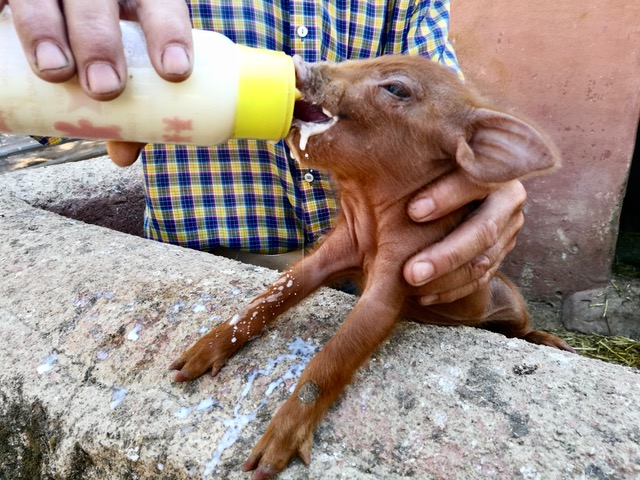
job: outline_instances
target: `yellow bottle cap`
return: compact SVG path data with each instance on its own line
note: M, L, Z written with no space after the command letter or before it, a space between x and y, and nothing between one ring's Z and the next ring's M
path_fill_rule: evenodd
M239 65L239 83L237 107L233 138L246 138L266 140L278 140L284 138L288 133L291 125L295 100L299 93L295 86L295 70L292 57L280 52L254 48L238 45Z

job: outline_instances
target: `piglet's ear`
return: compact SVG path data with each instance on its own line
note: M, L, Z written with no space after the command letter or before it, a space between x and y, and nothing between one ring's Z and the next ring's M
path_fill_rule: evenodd
M478 109L472 115L470 128L473 133L470 140L460 137L457 144L456 159L461 168L467 172L473 179L481 183L498 183L520 178L533 172L549 169L558 164L558 155L553 146L534 128L526 122L507 114L487 109Z

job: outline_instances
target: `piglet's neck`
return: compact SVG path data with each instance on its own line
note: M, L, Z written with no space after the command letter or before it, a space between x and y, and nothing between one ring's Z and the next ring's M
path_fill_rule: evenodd
M339 194L363 198L367 198L372 208L378 207L385 208L403 201L440 177L448 174L457 168L454 160L449 158L433 159L407 156L394 159L380 159L370 158L366 161L353 163L351 168L346 168L342 164L340 169L333 168L329 170L339 186ZM359 165L354 169L353 165Z
M337 179L339 197L342 212L352 211L356 215L361 217L366 216L378 217L392 213L399 214L404 211L408 198L419 188L411 189L408 185L398 184L396 179L385 179L381 177L363 179L353 178L347 178Z

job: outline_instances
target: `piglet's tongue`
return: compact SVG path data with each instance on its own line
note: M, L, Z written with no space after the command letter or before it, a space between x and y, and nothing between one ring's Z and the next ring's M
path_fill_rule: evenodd
M327 121L330 117L325 114L320 106L313 104L307 102L303 100L299 100L295 102L294 111L294 118L298 119L305 122L317 123Z

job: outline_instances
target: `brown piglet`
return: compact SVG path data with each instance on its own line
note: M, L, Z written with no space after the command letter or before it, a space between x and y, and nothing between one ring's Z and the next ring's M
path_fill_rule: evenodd
M172 364L178 382L193 379L211 370L214 376L245 342L261 333L276 317L319 288L346 276L358 279L362 292L356 306L332 338L307 365L292 394L272 420L243 466L244 471L254 470L253 479L269 479L285 468L294 455L309 463L314 431L330 405L336 400L361 365L392 332L395 324L404 317L428 324L477 326L532 342L572 351L564 341L550 334L533 330L524 302L514 285L501 274L472 294L455 302L426 307L417 303L416 289L404 281L403 266L412 255L443 238L470 213L470 207L462 208L437 221L421 223L412 222L407 213L408 203L425 184L460 169L473 181L482 184L498 184L555 167L558 160L553 146L530 123L485 105L454 73L428 59L412 56L391 56L349 62L308 64L296 57L297 85L304 97L296 104L293 127L286 141L294 154L305 166L330 172L338 187L341 210L334 229L312 253L285 271L275 283L230 320L214 328Z

